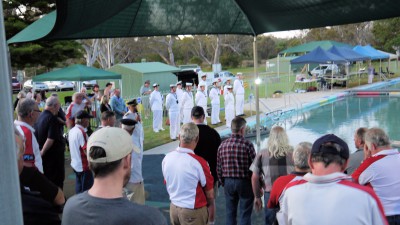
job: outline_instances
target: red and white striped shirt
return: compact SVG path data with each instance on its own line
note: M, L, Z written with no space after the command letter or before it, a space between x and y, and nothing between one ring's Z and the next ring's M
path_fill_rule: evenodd
M213 190L213 179L208 164L202 157L195 155L193 150L185 148L178 147L175 151L168 153L163 160L162 165L162 170L168 193L172 204L182 208L193 209L201 208L207 205L207 201L205 191Z
M377 153L371 157L364 160L358 168L352 175L353 179L357 182L362 185L370 185L374 190L377 195L380 199L384 207L386 216L396 215L400 215L400 177L399 173L400 169L400 155L397 149L391 149L389 150L382 150Z
M84 127L78 124L77 123L69 132L68 138L69 140L69 145L71 157L71 166L76 172L80 172L89 170L87 157L86 154L86 147L88 138Z
M36 138L34 134L35 131L33 127L26 123L22 121L17 121L17 119L14 123L17 129L20 133L25 139L25 150L23 158L24 158L24 163L27 164L31 164L31 167L36 167L42 174L43 172L42 159L38 143Z

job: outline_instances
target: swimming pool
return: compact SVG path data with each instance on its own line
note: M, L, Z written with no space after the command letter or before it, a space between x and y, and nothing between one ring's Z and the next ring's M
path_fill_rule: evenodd
M356 151L353 139L355 130L360 127L379 127L385 130L389 135L392 140L400 140L400 121L399 117L400 107L400 98L387 96L365 97L350 96L341 98L334 102L328 103L308 111L299 112L295 111L289 116L267 120L267 126L271 127L274 124L279 125L285 128L289 136L290 142L293 146L303 141L313 142L323 134L332 133L344 139L348 144L351 152ZM267 137L261 137L261 148L266 145Z

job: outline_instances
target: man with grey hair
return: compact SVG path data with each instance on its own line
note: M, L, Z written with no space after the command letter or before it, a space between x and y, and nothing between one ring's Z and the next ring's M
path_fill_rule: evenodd
M14 121L14 123L17 129L24 138L25 140L25 151L23 157L24 166L29 167L34 167L38 169L43 174L43 169L42 160L40 152L39 145L36 138L34 134L35 130L33 127L37 120L41 112L40 111L36 102L32 99L27 99L27 98L20 101L17 113L18 113L18 119Z
M84 110L86 106L91 104L91 100L84 94L81 92L77 92L73 94L72 99L73 102L68 106L66 116L67 123L67 127L70 129L75 126L74 121L74 116L80 111ZM82 100L86 99L86 101L85 102Z
M252 143L244 138L246 127L246 119L237 116L232 120L231 127L232 133L231 137L221 143L217 155L217 171L219 182L224 188L226 205L226 224L236 224L237 210L239 203L240 213L240 224L251 224L251 216L253 207L254 195L252 189L251 177L253 172L249 169L256 155L254 147Z
M65 140L61 128L62 124L58 121L57 116L60 107L60 103L57 97L51 96L46 100L46 104L45 109L40 115L35 125L35 135L37 139L41 153L43 164L44 175L55 184L62 189L65 176L65 172L64 163Z
M293 181L301 180L306 173L310 172L310 168L308 163L308 159L310 155L312 144L309 142L300 142L296 147L293 153L294 171L287 175L278 177L274 182L271 189L267 207L273 209L278 209L279 212L280 202L279 201L286 186L288 184ZM281 220L281 214L278 212L276 215L276 219L280 222L281 225L280 218Z
M386 216L390 225L395 224L400 224L400 177L398 173L400 169L400 155L397 149L391 147L390 141L388 135L381 128L370 128L365 134L365 138L364 153L365 159L358 168L352 175L352 176L359 184L371 186L382 202L385 213Z
M163 160L162 165L162 170L171 202L170 209L170 219L172 225L185 224L214 224L214 202L213 179L207 163L203 158L194 154L194 148L196 147L199 137L199 130L195 123L187 123L181 126L179 135L180 145L176 150L167 154Z
M317 139L313 144L308 162L312 172L304 175L302 180L294 181L287 185L280 201L281 212L284 224L317 224L332 225L341 224L362 225L371 224L378 225L387 223L380 201L372 189L354 183L350 177L343 173L347 166L349 155L349 149L347 144L340 138L332 134L327 134Z
M364 127L359 127L356 131L354 135L354 142L356 149L356 151L350 155L348 167L346 170L347 174L352 175L353 173L359 166L364 159L364 154L365 134L368 129Z

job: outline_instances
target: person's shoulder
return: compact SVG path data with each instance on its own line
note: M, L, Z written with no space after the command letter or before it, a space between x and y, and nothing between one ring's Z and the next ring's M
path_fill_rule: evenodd
M166 225L167 223L165 218L161 212L157 209L152 207L147 206L129 202L129 207L128 204L126 209L127 213L126 215L130 215L132 220L138 222L138 224L145 225ZM134 213L131 212L136 212Z

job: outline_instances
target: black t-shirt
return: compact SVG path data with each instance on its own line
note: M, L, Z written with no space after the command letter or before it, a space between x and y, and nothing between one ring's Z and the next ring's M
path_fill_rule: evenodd
M61 129L62 125L58 121L57 117L47 110L44 110L39 117L35 125L35 135L37 139L40 148L41 150L48 137L49 139L54 139L54 143L51 147L44 155L54 155L63 154L65 149L65 141L62 134Z
M22 185L29 188L30 190L35 192L39 192L41 197L52 204L53 204L55 198L58 192L58 187L49 180L35 168L31 167L24 167L20 175L20 179L21 185Z
M208 162L214 181L218 181L216 168L217 160L217 155L218 149L221 143L221 139L219 134L216 130L212 128L207 125L201 124L197 124L197 125L199 129L199 140L195 149L194 148L194 153L199 156L203 158Z
M24 224L27 225L57 225L62 223L59 217L59 212L48 202L43 199L38 195L32 192L27 191L21 186L21 194L23 214Z

